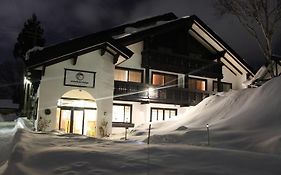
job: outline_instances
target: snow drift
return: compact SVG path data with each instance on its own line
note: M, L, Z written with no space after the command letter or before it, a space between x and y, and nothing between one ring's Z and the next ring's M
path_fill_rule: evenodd
M84 136L72 134L62 134L54 132L44 133L35 133L19 128L14 139L15 143L9 159L4 165L0 166L0 174L5 175L96 175L135 175L148 174L159 175L170 174L215 175L224 174L235 175L239 174L252 175L267 175L280 174L281 170L279 166L281 162L281 156L276 156L235 150L217 149L219 148L193 146L181 144L153 145L140 144L137 142L126 142L106 140L91 138Z
M273 153L281 153L281 77L276 77L260 87L251 89L245 89L237 91L232 91L225 93L219 93L204 100L196 106L189 108L187 112L175 121L160 122L152 123L152 135L150 141L153 143L183 143L199 145L207 145L207 137L206 124L209 124L210 128L210 142L211 146L218 147L239 149L262 152ZM147 134L147 127L144 125L133 130L131 138L134 139L143 139Z
M0 174L7 175L35 175L40 174L44 175L59 174L65 175L94 174L160 174L201 174L212 175L217 174L274 175L281 174L280 164L281 160L280 155L258 153L253 151L280 153L281 145L280 140L281 132L281 95L280 91L281 83L281 77L277 77L259 88L221 93L206 99L196 106L192 107L183 115L174 120L152 124L151 143L167 143L147 145L142 142L136 142L131 139L143 140L147 135L147 129L144 125L133 130L128 141L103 140L74 134L64 134L57 132L40 133L27 129L29 124L20 118L14 128L9 124L0 128ZM210 147L205 146L207 143L206 124L210 126Z

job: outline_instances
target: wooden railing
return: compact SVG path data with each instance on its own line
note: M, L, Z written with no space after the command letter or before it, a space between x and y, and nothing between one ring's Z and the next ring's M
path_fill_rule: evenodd
M115 81L114 90L114 100L119 100L136 101L146 103L152 102L154 103L158 103L173 104L180 105L184 106L195 105L202 101L205 97L209 96L210 93L206 91L191 90L186 88L170 87L158 87L140 83L125 82L119 81Z
M222 65L217 63L217 62L211 60L199 58L196 58L189 56L179 54L171 53L166 53L162 51L148 50L144 50L142 53L142 67L147 68L166 71L180 73L193 75L202 76L210 78L218 78L218 77L222 78Z

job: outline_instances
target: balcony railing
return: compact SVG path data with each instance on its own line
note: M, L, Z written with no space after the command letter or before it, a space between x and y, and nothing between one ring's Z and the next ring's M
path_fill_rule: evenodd
M114 90L114 100L121 100L136 101L146 103L152 102L154 103L158 103L173 104L180 105L184 106L195 105L202 101L205 97L208 97L210 93L206 91L192 90L185 88L181 88L169 86L165 87L158 87L140 83L125 82L119 81L115 81Z
M142 67L147 68L166 71L179 73L188 74L207 77L212 78L219 78L217 77L223 78L222 71L222 65L217 63L217 62L211 60L198 58L193 58L189 56L179 54L171 53L166 53L162 51L148 50L144 50L142 53Z

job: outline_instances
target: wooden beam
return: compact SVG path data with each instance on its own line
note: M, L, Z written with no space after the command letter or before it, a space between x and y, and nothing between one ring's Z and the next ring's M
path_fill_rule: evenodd
M72 60L71 58L72 62L72 65L76 65L77 64L78 56L73 56Z
M150 84L149 81L149 68L145 68L145 84Z
M45 72L46 66L43 66L42 69L42 76L46 75L45 74Z
M105 53L106 49L105 48L101 48L100 50L100 54L102 57ZM105 45L104 47L106 47Z
M113 64L116 64L118 61L118 57L119 59L120 54L115 54L113 57Z

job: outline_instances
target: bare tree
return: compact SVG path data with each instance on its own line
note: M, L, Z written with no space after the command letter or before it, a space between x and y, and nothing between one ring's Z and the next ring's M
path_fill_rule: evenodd
M245 28L256 40L262 52L265 57L270 72L273 77L273 72L272 52L273 48L272 47L272 43L275 32L276 34L277 27L281 19L281 0L216 0L215 6L219 11L221 15L228 14L232 15L238 18L239 21Z

